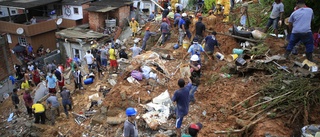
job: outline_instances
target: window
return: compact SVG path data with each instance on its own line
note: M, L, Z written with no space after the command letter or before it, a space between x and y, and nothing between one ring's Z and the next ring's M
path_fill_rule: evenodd
M11 10L11 14L13 15L16 14L16 10Z
M27 45L27 39L25 37L19 36L18 39L19 44L22 45Z
M3 13L4 12L0 11L0 15L3 15Z
M74 8L74 14L79 14L79 9L78 8Z

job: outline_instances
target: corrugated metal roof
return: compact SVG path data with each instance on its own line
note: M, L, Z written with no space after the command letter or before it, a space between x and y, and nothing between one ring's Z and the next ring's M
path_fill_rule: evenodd
M116 9L120 7L132 4L134 2L127 0L102 0L100 1L92 2L90 5L90 7L84 10L90 11L97 12L108 12L108 11Z
M52 3L62 1L60 0L4 0L6 1L1 1L0 4L2 6L8 6L13 7L24 8L26 9L35 7L45 5Z
M64 37L65 38L81 39L92 38L100 38L104 37L109 36L109 35L93 31L89 29L85 29L77 27L72 27L74 28L70 28L62 30L58 32L55 33L58 35L60 35Z
M81 6L83 4L94 1L95 0L62 0L61 4L62 3L64 5L70 5Z

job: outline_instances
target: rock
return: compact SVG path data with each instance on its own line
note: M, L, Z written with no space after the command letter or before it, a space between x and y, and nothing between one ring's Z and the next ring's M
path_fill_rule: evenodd
M126 100L126 92L125 91L121 91L120 93L122 100Z
M35 132L31 132L30 135L32 137L38 137L38 134Z
M103 105L100 109L102 115L106 115L107 111L107 108L104 106Z
M30 122L25 122L25 126L28 128L30 128L32 125L32 123Z
M125 120L125 118L113 117L107 117L107 123L111 125L117 125L123 123Z
M170 136L174 135L174 132L172 130L168 130L162 133L166 135L166 136Z
M92 125L100 124L104 124L105 122L106 117L107 116L103 115L99 114L101 115L94 115L96 116L92 117L91 122Z

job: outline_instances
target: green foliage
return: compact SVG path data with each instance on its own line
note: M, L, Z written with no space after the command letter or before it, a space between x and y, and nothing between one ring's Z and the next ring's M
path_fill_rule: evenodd
M212 9L212 5L214 4L216 0L205 0L204 3L205 4L204 11L207 12Z

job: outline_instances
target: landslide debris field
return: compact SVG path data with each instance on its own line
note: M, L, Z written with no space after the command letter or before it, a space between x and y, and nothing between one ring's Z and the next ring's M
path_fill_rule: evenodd
M273 136L287 136L298 135L303 125L312 124L319 121L318 99L316 93L320 87L315 83L319 82L319 74L311 73L306 69L302 70L293 68L293 60L301 62L306 58L301 55L305 47L301 46L301 54L295 56L291 61L281 60L274 60L279 64L286 67L290 73L283 70L273 62L259 63L255 60L266 60L265 52L269 56L283 54L284 50L281 46L285 43L283 39L277 39L269 35L264 41L247 48L251 49L263 43L263 54L256 55L251 59L251 52L246 50L244 58L247 62L245 66L236 66L234 61L219 60L216 58L203 66L202 72L201 83L195 95L196 102L190 105L190 112L184 119L182 129L186 129L191 122L201 122L204 128L199 132L199 137L229 136L263 136L268 133ZM189 62L181 59L187 51L182 47L174 51L173 46L177 41L179 32L175 31L168 42L162 47L153 46L157 40L147 42L149 51L135 58L120 62L121 74L106 75L102 79L96 78L93 84L85 86L85 90L79 91L73 91L73 82L67 86L73 93L73 113L68 120L63 112L63 106L60 107L60 114L54 126L46 125L33 124L34 119L28 119L26 114L15 118L10 122L6 121L13 109L10 97L1 104L1 123L0 136L7 136L121 136L123 132L123 123L126 118L125 111L128 106L137 108L138 112L139 135L144 136L169 136L175 133L174 127L175 119L169 119L162 123L152 121L146 122L143 117L147 110L145 105L167 90L171 97L176 89L178 89L177 80L181 77L178 65ZM127 80L132 70L138 70L143 66L149 66L153 73L157 74L158 80L148 79L132 83ZM217 38L221 45L221 51L214 49L227 57L234 48L240 48L240 42L232 37L218 34ZM214 28L216 32L227 33L233 25L220 22ZM100 105L94 107L94 111L87 111L90 105L89 95L98 94L94 99L102 101ZM88 116L80 125L74 121L78 114ZM152 31L158 31L159 23L148 23L144 26L150 26ZM133 39L128 38L126 42L127 50L133 45ZM104 97L101 91L104 87L112 89ZM20 96L22 112L26 113L22 96ZM223 18L218 16L219 22Z

